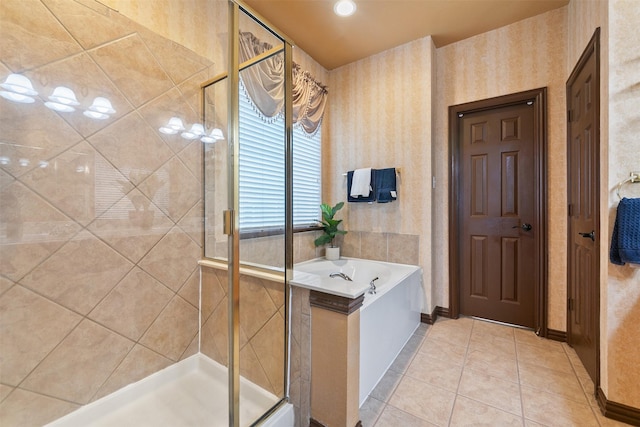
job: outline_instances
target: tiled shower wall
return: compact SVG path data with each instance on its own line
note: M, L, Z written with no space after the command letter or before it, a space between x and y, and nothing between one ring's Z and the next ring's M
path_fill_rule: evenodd
M250 276L242 274L240 278L240 301L239 305L240 327L240 375L277 396L284 396L284 370L285 336L284 283ZM203 267L202 294L203 299L201 352L225 366L228 362L228 276L225 270Z
M19 104L0 98L0 240L0 421L3 426L41 425L197 352L198 312L198 260L201 254L202 218L201 183L201 143L157 131L171 116L179 116L189 125L198 119L200 83L210 78L210 61L143 28L98 3L54 0L1 0L0 5L0 80L12 72L29 76L39 94L32 104ZM73 113L57 113L43 105L56 86L73 88L81 105ZM106 120L92 120L81 113L98 95L109 98L117 112Z

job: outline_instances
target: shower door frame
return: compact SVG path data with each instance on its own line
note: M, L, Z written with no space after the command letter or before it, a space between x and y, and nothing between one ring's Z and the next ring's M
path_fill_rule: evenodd
M206 82L201 85L201 119L205 124L205 89L225 79L229 79L227 114L228 135L227 186L228 192L227 209L224 213L224 231L228 236L227 262L228 276L228 302L229 348L228 375L229 407L229 426L240 427L240 363L239 359L240 349L239 299L240 289L240 267L239 246L240 240L239 215L239 76L241 71L277 54L284 54L285 92L284 110L285 162L285 209L284 298L285 319L284 344L284 396L280 401L255 422L259 422L275 411L289 399L290 313L290 287L289 280L293 274L293 150L292 141L293 115L292 92L292 41L277 30L258 14L240 0L228 0L228 34L235 34L237 37L229 37L228 52L228 71ZM247 15L284 43L241 64L239 62L239 19L241 12ZM205 255L205 245L203 245L203 258L208 259ZM206 228L204 232L204 242L206 242Z

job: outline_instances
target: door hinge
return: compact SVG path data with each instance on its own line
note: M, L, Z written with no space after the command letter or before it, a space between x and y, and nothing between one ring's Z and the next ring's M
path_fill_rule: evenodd
M572 298L568 298L567 303L567 307L568 311L573 311L574 309L574 299Z
M568 216L571 217L573 216L573 206L572 204L568 204Z
M567 122L569 122L570 124L571 120L571 110L567 110Z
M226 210L224 211L223 212L223 230L224 234L231 236L233 232L234 227L233 220L234 216L233 215L233 210Z

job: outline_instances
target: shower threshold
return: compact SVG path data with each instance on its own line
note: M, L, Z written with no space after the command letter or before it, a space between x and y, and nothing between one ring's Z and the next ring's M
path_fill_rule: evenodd
M85 406L47 425L47 427L144 427L173 426L211 427L228 427L228 413L227 368L199 353ZM279 398L241 377L240 398L241 403L240 426L248 426L279 402ZM261 425L267 427L289 427L294 425L293 408L291 404L286 404Z

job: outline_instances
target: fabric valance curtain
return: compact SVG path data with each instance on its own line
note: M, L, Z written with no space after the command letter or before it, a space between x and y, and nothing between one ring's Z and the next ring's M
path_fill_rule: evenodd
M283 55L275 55L242 71L241 76L243 87L261 115L266 119L274 118L283 111L284 99L284 60ZM326 86L316 81L310 73L301 69L299 65L294 62L292 71L293 75L293 123L301 126L307 133L312 134L317 130L322 120L328 92ZM271 44L261 41L250 32L242 32L240 38L240 61L244 62L271 49Z

